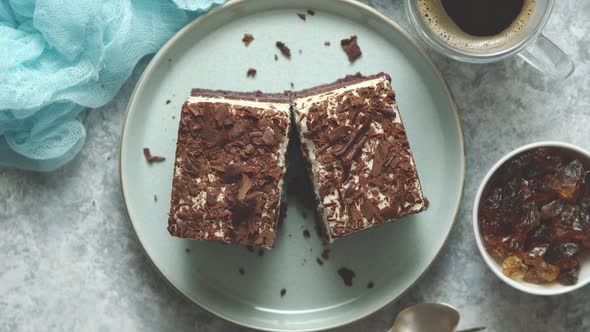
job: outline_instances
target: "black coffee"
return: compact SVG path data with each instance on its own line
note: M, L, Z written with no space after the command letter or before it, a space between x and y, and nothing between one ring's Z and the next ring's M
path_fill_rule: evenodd
M480 51L500 47L518 39L520 34L528 24L534 12L536 5L536 0L414 0L420 16L425 26L441 39L452 47Z
M509 28L523 10L524 0L441 0L443 7L449 16L462 31L474 36L494 36Z

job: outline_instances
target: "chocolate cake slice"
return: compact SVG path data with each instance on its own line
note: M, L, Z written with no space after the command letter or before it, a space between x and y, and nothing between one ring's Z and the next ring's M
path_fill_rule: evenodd
M390 78L386 73L365 77L358 74L330 84L295 93L293 109L303 151L318 201L318 208L330 241L352 233L386 223L426 209L428 204L423 194L408 140L390 83Z
M290 125L290 99L283 95L267 95L259 93L240 93L194 89L182 108L177 144L168 228L171 235L184 238L259 246L269 248L273 246L278 222L284 173L286 169L286 154Z

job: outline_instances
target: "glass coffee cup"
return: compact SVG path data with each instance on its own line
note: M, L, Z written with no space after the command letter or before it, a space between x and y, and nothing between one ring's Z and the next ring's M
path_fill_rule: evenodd
M433 49L451 58L461 61L473 63L486 63L498 61L517 55L540 71L556 79L565 79L573 73L575 66L567 54L541 33L551 15L555 0L529 0L533 3L525 20L521 20L521 25L513 32L507 35L487 36L472 36L462 31L453 21L450 17L441 18L443 23L439 24L440 19L436 18L437 24L432 24L433 17L425 14L425 3L433 4L440 7L435 14L443 15L441 0L406 0L406 11L412 25L425 43Z

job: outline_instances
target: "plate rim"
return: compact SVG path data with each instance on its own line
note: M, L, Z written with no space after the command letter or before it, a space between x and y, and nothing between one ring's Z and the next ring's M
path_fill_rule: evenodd
M279 329L256 325L234 319L214 310L197 299L194 299L179 288L162 272L147 252L142 239L139 235L130 214L126 197L126 191L123 178L123 164L122 160L126 131L129 125L129 116L135 101L136 92L143 86L147 75L153 71L157 60L161 58L163 53L169 48L189 30L201 24L206 18L217 15L217 13L242 3L259 0L229 0L194 19L178 31L156 52L140 76L130 96L125 112L119 147L119 175L120 189L128 222L131 226L135 237L141 246L142 251L152 266L171 288L186 299L219 318L237 325L259 330L284 332L299 331L316 331L337 328L357 322L384 308L407 293L430 269L441 253L457 221L464 194L466 167L466 161L464 135L464 131L455 98L449 86L440 69L432 59L426 48L422 46L417 39L398 23L376 9L357 0L330 0L337 6L343 4L352 6L372 16L399 33L423 56L430 66L449 99L459 133L460 143L459 147L461 159L460 180L460 188L451 224L441 244L437 249L435 255L426 267L408 287L396 296L392 296L387 302L380 304L357 317L330 325L301 329Z

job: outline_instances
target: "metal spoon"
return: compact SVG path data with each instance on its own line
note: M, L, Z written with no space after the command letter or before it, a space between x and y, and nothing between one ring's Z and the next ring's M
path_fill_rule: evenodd
M420 304L409 307L401 311L398 315L392 328L388 332L454 332L459 322L459 313L455 308L447 304L435 303L427 303L425 304ZM471 332L482 331L486 327L481 327L457 332Z

